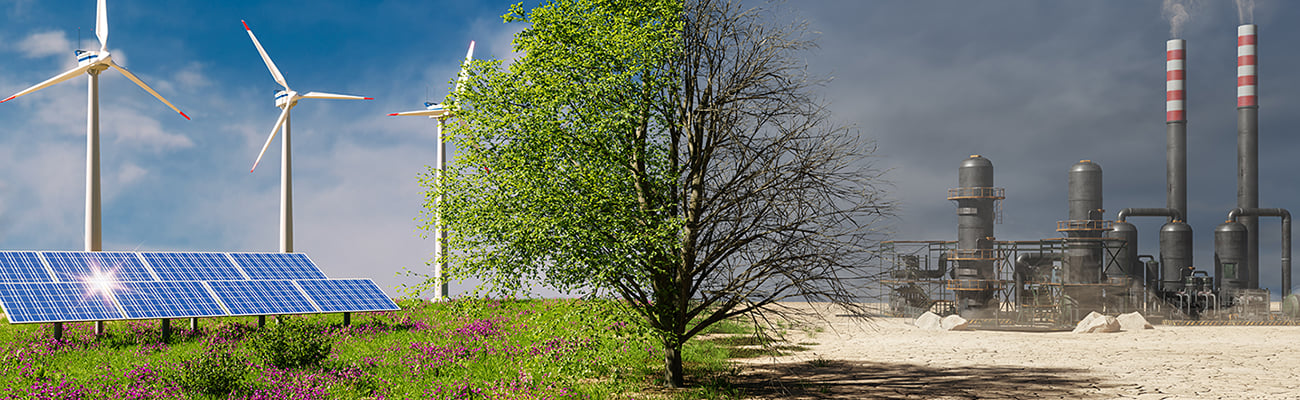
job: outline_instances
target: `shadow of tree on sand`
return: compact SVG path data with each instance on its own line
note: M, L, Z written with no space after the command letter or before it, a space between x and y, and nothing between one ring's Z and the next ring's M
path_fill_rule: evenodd
M830 360L817 360L810 362L751 365L733 384L749 398L762 399L966 399L1085 398L1102 396L1098 391L1114 386L1088 374L1087 370L1063 368L1037 368L1017 366L972 366L946 367L899 363L884 363Z

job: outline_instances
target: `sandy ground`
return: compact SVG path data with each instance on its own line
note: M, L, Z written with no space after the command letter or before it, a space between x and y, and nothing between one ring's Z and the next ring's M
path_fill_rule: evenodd
M970 399L1001 398L1026 399L1051 398L1144 399L1300 399L1300 327L1183 327L1155 325L1155 329L1102 334L1034 333L990 331L926 331L915 327L906 318L875 318L870 320L829 312L826 321L786 332L786 341L810 348L792 355L742 360L747 365L738 382L754 399ZM801 304L797 307L821 307Z

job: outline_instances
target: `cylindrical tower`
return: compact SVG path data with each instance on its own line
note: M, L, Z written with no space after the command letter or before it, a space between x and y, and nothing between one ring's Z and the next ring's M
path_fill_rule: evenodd
M1246 248L1247 236L1247 230L1242 224L1229 221L1218 226L1215 231L1215 270L1220 289L1230 295L1233 291L1246 288L1246 277L1242 267L1248 265Z
M1162 290L1168 292L1179 291L1183 289L1183 276L1190 274L1193 263L1192 243L1193 235L1192 228L1186 223L1179 221L1163 224L1159 234L1161 266L1162 271L1161 278Z
M1089 160L1082 160L1070 168L1068 179L1069 220L1058 222L1058 231L1066 233L1065 250L1065 271L1062 283L1065 285L1065 294L1078 303L1080 315L1101 308L1101 287L1094 285L1102 282L1102 244L1100 240L1104 232L1111 227L1103 220L1102 171L1100 166Z
M1183 215L1187 215L1187 178L1186 99L1185 82L1186 78L1185 59L1185 41L1181 39L1167 40L1166 64L1167 151L1167 208L1178 210Z
M1097 220L1102 220L1103 199L1102 194L1102 170L1100 166L1090 160L1081 160L1070 169L1068 180L1069 184L1068 196L1069 206L1069 217L1070 221Z
M996 216L995 202L1004 198L1003 189L994 187L993 164L987 159L978 155L974 155L960 163L958 188L950 189L948 199L957 201L958 227L958 248L952 252L947 259L954 262L955 281L949 287L956 292L959 311L965 316L976 315L982 310L995 308L996 273L994 267L997 255L994 249L994 224Z
M1257 25L1246 24L1238 27L1237 65L1238 163L1237 207L1245 209L1258 208L1258 138L1257 61L1256 57L1257 39ZM1246 288L1255 289L1259 288L1258 269L1258 218L1254 216L1242 216L1239 222L1247 229L1247 258L1248 266L1242 273Z
M1117 221L1112 224L1111 230L1106 232L1107 237L1122 239L1124 242L1124 246L1115 256L1115 262L1126 276L1130 278L1134 282L1139 284L1144 281L1144 269L1142 264L1138 262L1138 233L1136 228L1133 224L1122 221ZM1107 271L1109 276L1120 271Z

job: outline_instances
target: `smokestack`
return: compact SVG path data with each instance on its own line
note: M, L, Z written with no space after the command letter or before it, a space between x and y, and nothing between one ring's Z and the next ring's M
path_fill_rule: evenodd
M1186 134L1185 51L1185 39L1167 40L1166 63L1167 162L1167 208L1176 210L1183 215L1187 216Z
M1257 43L1257 26L1253 24L1246 24L1238 26L1237 66L1238 156L1238 188L1237 207L1245 209L1258 208L1258 117L1256 53ZM1254 289L1259 288L1258 263L1258 218L1254 216L1242 216L1240 221L1248 231L1246 256L1249 266L1243 277L1247 288Z

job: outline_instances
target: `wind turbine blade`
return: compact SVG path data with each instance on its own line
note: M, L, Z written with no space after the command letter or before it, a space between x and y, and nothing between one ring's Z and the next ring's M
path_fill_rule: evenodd
M441 116L449 111L441 108L440 110L425 110L402 112L388 114L388 116L427 116L434 117Z
M308 92L308 93L301 95L300 98L327 99L361 100L373 100L373 98L367 97L349 95L325 93L323 92Z
M250 174L254 171L278 132L286 122L289 113L290 107L286 105L278 119L264 146L259 154L253 166L250 170Z
M189 121L190 118L162 96L128 70L109 59L109 65L121 72L125 76L152 95L169 107L184 117Z
M97 37L101 44L101 52L105 51L107 46L108 32L108 25L106 11L106 0L98 0L97 7L97 15L95 32Z
M474 52L475 41L471 41L465 60L462 65L462 69L459 73L456 86L454 91L458 92L462 89L463 83L467 80L468 76L467 69L472 60L473 50Z
M247 32L251 39L277 83L281 84L286 90L290 90L283 76L271 59L245 21L241 20L245 27Z
M5 99L0 101L2 103L13 99L39 90L44 88L73 78L85 72L95 64L86 64L88 65L78 67L60 74L45 81L17 93Z

